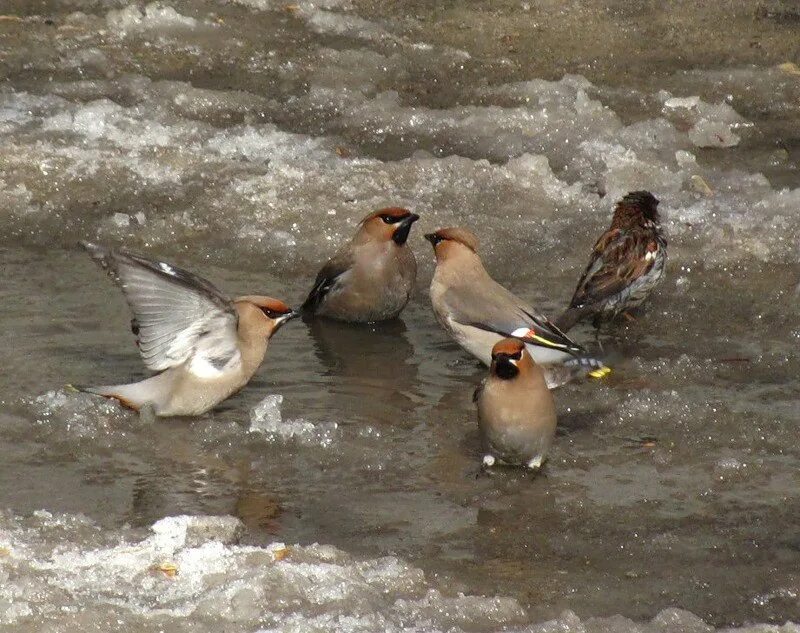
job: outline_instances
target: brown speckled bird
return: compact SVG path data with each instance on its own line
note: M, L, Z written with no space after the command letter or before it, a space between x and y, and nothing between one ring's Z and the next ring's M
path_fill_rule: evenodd
M667 259L667 241L661 226L657 208L659 201L648 191L630 192L617 203L610 228L596 242L588 265L576 288L568 309L555 322L562 331L567 331L582 319L592 317L595 325L637 307L644 301L663 278Z
M491 352L492 360L489 375L475 392L474 399L477 405L479 426L484 450L483 464L489 468L498 461L512 465L523 465L533 469L539 469L546 458L556 432L556 411L552 394L547 387L542 370L530 357L523 342L514 338L505 338L494 345Z
M285 322L300 315L279 300L264 296L245 296L230 300L205 279L170 264L150 260L123 250L111 250L89 243L81 244L121 288L134 315L132 326L142 358L149 369L160 373L136 383L76 388L91 393L115 399L127 407L138 411L146 407L158 416L192 416L202 414L238 391L248 383L264 359L269 340Z
M420 217L403 208L392 207L379 210L368 215L360 222L358 232L323 267L318 274L314 285L302 307L304 313L350 322L374 322L396 318L407 304L416 280L416 259L406 243L412 226Z

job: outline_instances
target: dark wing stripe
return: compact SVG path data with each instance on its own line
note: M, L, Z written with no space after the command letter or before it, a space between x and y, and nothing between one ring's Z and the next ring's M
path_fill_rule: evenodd
M538 333L538 338L526 337L518 336L513 338L518 338L526 343L536 346L552 349L558 349L575 356L585 354L586 350L568 339L566 344L551 339L548 332ZM513 337L512 333L495 328L482 323L468 323L464 325L485 331L494 333L504 337ZM551 342L554 344L547 344Z

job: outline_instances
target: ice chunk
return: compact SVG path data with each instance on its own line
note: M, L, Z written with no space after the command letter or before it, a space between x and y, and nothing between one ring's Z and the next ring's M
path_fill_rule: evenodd
M231 544L237 542L243 530L243 524L237 518L228 516L168 516L152 525L152 529L158 547L170 551L180 547L197 547L210 541L218 541L225 544Z
M251 410L251 425L250 430L256 432L272 431L280 425L282 420L281 415L280 406L283 400L283 395L268 395Z
M109 11L105 18L110 29L124 36L132 32L143 31L154 29L174 29L178 28L189 29L195 28L198 24L196 19L179 14L173 7L157 2L153 2L145 6L144 11L136 5L128 5L122 9Z
M111 219L114 225L118 227L123 228L130 226L131 217L124 213L118 212L113 215Z
M66 434L75 438L90 438L94 439L115 434L136 423L136 416L132 416L119 406L117 402L87 393L76 392L71 387L56 391L50 391L35 398L31 404L36 416L36 423L46 431L61 436Z
M703 118L698 121L689 133L689 137L696 146L701 147L732 147L738 145L741 139L738 135L733 132L730 124L724 122L711 119Z
M338 433L338 424L333 422L316 424L302 419L283 421L280 408L283 399L283 395L268 395L251 410L250 419L250 432L263 434L271 440L283 440L294 439L303 443L310 443L328 446L334 441Z
M748 127L748 123L727 103L710 104L703 101L697 96L682 98L671 97L664 100L663 111L674 120L690 126L689 137L693 144L699 147L730 147L738 145L741 139L733 130Z

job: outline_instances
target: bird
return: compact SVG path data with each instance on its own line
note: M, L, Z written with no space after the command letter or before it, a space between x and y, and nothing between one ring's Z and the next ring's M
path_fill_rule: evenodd
M270 339L282 325L300 314L281 301L267 296L247 295L231 300L208 281L175 265L146 258L123 249L114 250L86 242L80 243L92 258L121 288L133 315L131 325L141 357L148 368L158 373L139 382L103 386L75 387L79 390L117 400L125 407L138 411L149 411L160 417L201 415L240 390L248 383L263 361Z
M436 259L436 267L430 287L430 298L435 315L440 324L457 343L487 366L491 364L491 350L495 343L507 337L516 337L523 341L534 360L544 368L548 386L552 389L583 375L599 378L609 374L611 369L598 360L590 357L585 349L570 339L542 314L513 294L490 277L477 253L478 239L468 228L452 227L437 230L424 236L433 246Z
M318 273L314 285L302 306L302 311L309 316L317 316L350 322L375 322L395 319L407 304L415 284L417 267L416 260L407 242L412 225L420 216L401 207L387 207L369 214L361 220L355 236L338 250Z
M555 436L557 420L555 405L552 393L548 388L541 367L534 362L522 341L515 338L503 338L492 347L489 374L474 392L473 400L477 405L479 429L484 450L483 463L484 467L492 467L497 461L511 465L523 465L537 470L542 466Z
M588 265L578 283L568 308L555 322L565 333L581 320L591 317L596 327L620 314L629 315L627 311L641 305L664 277L667 257L667 240L661 224L657 208L660 201L647 191L635 191L627 194L617 203L610 226L595 243Z

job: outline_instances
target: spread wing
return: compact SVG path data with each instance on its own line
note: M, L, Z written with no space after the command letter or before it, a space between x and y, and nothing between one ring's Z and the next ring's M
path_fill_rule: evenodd
M237 343L238 316L233 303L208 281L185 270L169 264L150 260L123 250L112 250L88 243L81 243L91 256L121 288L134 315L132 325L141 355L147 367L155 371L162 371L191 360L192 372L200 374L212 374L240 359Z
M503 336L513 336L531 344L561 350L573 355L584 354L585 350L570 339L546 317L529 306L503 287L489 279L487 283L475 284L461 284L457 287L451 288L444 293L443 300L448 307L451 318L461 324L497 333Z
M317 275L314 286L302 306L303 311L314 313L326 299L330 295L336 292L346 278L352 266L352 255L348 252L340 251L324 265Z
M571 309L601 302L619 293L650 271L654 265L661 245L655 237L640 231L626 231L619 229L612 229L603 234L595 245L590 261L583 275L579 281L570 304Z

